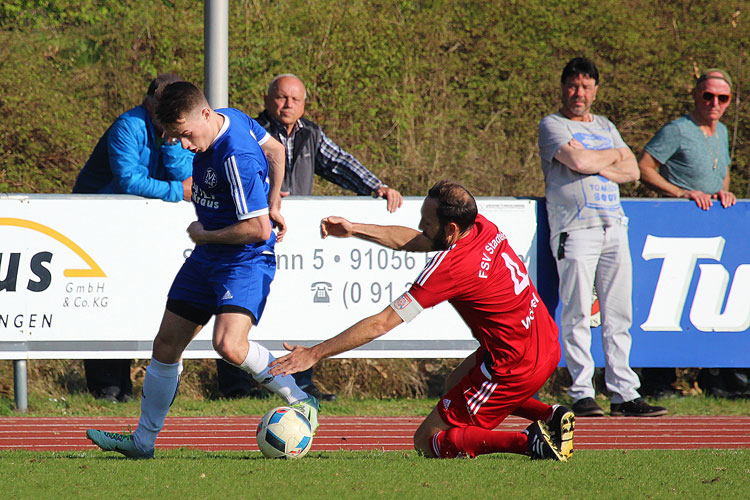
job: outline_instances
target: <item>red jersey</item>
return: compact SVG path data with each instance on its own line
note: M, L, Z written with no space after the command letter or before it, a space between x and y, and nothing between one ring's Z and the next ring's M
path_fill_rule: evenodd
M492 376L523 376L536 369L538 363L543 363L556 353L559 361L559 348L557 328L530 279L523 263L509 245L505 235L498 230L497 226L479 214L470 233L450 248L435 255L408 291L391 305L405 321L411 320L422 310L448 300L467 324L485 352L485 365Z

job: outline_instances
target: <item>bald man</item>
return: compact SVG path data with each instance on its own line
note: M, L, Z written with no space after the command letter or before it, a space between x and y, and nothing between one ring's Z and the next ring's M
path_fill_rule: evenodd
M270 83L265 100L265 109L256 119L268 132L286 146L287 154L286 172L281 191L294 196L312 196L314 173L332 182L359 195L369 195L387 200L387 210L394 213L402 204L402 195L396 190L389 187L365 167L353 156L332 141L316 123L303 118L305 110L306 92L304 84L299 78L291 74L276 76Z

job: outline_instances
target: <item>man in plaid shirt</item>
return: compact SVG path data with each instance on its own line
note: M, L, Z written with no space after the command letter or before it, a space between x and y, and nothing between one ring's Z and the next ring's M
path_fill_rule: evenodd
M388 211L395 212L402 204L402 195L396 190L389 187L365 167L353 156L344 150L330 139L317 124L302 117L305 110L306 91L303 82L293 74L282 74L272 79L265 100L265 109L256 119L271 135L285 145L287 153L286 170L284 181L281 189L282 193L300 196L312 196L314 173L346 189L361 195L372 195L373 197L386 199Z

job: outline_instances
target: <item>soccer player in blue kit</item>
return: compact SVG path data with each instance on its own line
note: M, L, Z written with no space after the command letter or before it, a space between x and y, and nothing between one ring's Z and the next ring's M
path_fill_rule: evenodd
M158 97L156 116L169 135L181 141L182 147L194 151L192 200L198 218L186 230L196 246L176 276L170 290L163 319L153 344L153 353L144 381L139 425L132 434L121 434L91 429L87 430L87 437L105 451L117 451L129 458L153 458L156 439L179 386L179 364L184 349L212 316L216 315L213 336L213 346L223 359L242 368L268 389L277 394L289 405L301 411L310 421L314 431L317 427L318 401L297 386L292 376L274 376L269 373L268 364L275 359L266 348L248 339L249 328L260 320L275 272L274 246L276 238L269 215L269 191L278 194L281 183L277 176L269 185L269 164L255 138L265 134L261 126L242 112L232 108L212 109L201 91L190 82L177 82L167 86Z

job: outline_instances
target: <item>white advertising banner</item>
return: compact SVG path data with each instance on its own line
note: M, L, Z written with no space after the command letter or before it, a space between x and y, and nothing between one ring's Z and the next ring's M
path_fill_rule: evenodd
M171 281L193 245L184 230L195 217L192 206L126 196L1 195L0 200L0 359L148 358L159 325ZM282 342L310 345L332 336L365 317L380 311L407 289L429 259L429 255L393 251L358 239L319 238L319 221L327 215L341 215L353 221L418 227L422 198L407 198L395 215L387 212L384 201L358 197L286 198L282 208L289 230L283 242L277 244L277 271L267 306L258 326L249 334L277 354L283 353ZM346 357L465 357L478 346L450 304L442 304L366 346L341 356ZM479 198L479 211L499 226L536 279L536 200ZM211 322L188 347L186 358L217 357L211 346Z

